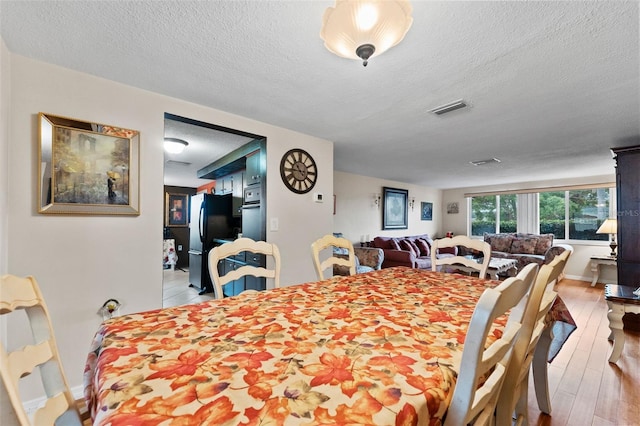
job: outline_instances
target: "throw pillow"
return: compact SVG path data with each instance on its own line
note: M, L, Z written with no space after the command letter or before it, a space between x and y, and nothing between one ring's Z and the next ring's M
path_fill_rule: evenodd
M553 245L553 240L554 234L544 234L539 236L538 236L535 250L535 254L540 255L544 255Z
M407 240L411 246L416 257L420 257L421 253L419 248L416 243L415 240L411 239L407 239Z
M415 243L419 250L421 256L427 257L430 256L430 246L425 239L420 238L415 240Z
M402 250L397 239L393 238L389 240L389 242L391 249L396 250Z
M408 251L412 253L414 257L418 257L419 256L413 248L408 239L402 239L400 240L399 241L399 245L402 251L403 250Z
M528 238L523 237L519 238L514 238L511 247L511 253L518 254L534 254L536 248L537 238Z
M512 251L512 244L514 241L514 237L509 234L485 234L485 241L489 243L491 246L492 251L504 252L511 253L520 253L522 252Z

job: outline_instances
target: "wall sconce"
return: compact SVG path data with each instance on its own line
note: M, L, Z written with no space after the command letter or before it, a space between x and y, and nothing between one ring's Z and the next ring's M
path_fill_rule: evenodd
M381 195L376 193L376 194L373 195L373 202L377 209L378 208L380 207L381 198Z
M412 211L414 210L415 201L415 197L411 197L409 200L409 203L408 203Z

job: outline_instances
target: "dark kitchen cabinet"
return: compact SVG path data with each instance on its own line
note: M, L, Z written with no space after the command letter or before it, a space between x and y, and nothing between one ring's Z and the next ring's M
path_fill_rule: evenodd
M223 293L225 297L237 295L244 290L245 276L238 279L228 283L223 286ZM243 263L238 262L233 259L225 259L223 263L224 263L225 273L226 274L243 266Z
M243 194L244 180L243 178L244 174L241 170L240 172L234 173L231 180L232 184L232 215L235 217L242 217Z
M619 285L635 287L640 287L640 146L632 146L630 147L612 148L616 163L616 191L617 199L618 247L617 268ZM628 314L624 317L625 328L636 330L640 330L640 315Z
M232 196L232 217L242 217L243 192L244 180L242 170L216 179L215 193L220 195L231 194Z
M261 154L260 149L247 155L246 160L246 164L245 181L247 186L261 183L262 179Z

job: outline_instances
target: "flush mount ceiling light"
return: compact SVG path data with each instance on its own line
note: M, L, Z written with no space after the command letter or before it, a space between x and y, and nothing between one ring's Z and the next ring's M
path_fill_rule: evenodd
M181 153L188 145L186 141L176 138L164 138L164 148L168 153L177 154Z
M352 59L362 59L364 67L370 58L381 54L397 44L402 40L412 24L412 7L408 0L336 0L335 6L327 8L323 17L323 23L320 35L328 50L341 57Z

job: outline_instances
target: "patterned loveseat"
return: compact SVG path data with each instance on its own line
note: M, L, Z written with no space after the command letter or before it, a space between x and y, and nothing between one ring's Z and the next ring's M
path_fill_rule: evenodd
M541 266L550 262L557 255L566 250L574 251L572 246L565 244L553 244L554 234L548 234L503 233L495 234L484 233L484 241L491 245L492 253L492 257L514 259L518 262L517 267L518 271L528 264L533 262Z

